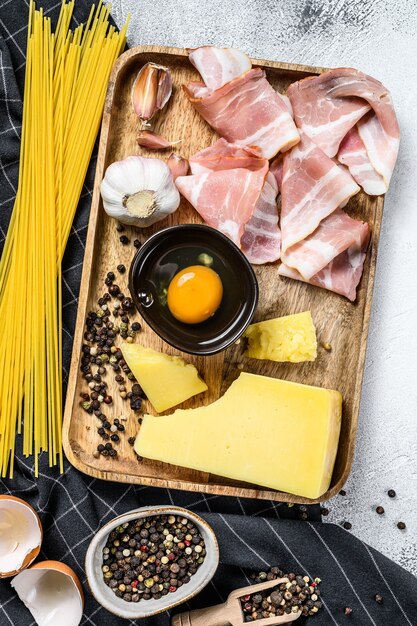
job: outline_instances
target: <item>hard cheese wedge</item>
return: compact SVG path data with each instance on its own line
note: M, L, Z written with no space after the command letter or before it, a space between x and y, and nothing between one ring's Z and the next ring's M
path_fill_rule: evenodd
M310 312L305 312L264 321L250 325L244 335L248 340L248 346L245 356L260 359L267 359L280 362L293 362L314 361L317 356L317 349L316 330Z
M219 400L205 407L186 410L177 409L172 415L160 417L146 415L135 443L135 450L141 456L260 485L314 499L323 494L329 487L336 455L341 423L342 397L339 392L246 373L242 373Z
M195 366L185 362L182 358L161 353L137 344L123 343L121 348L124 359L153 406L157 412L162 412L177 405L195 395L208 390L207 384L200 378Z

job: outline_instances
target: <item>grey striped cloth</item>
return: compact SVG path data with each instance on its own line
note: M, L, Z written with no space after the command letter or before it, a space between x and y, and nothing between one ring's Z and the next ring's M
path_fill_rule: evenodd
M32 461L27 459L17 450L14 480L0 480L0 493L11 493L26 500L39 512L44 527L44 539L39 560L52 559L64 561L77 572L86 594L83 626L115 626L134 623L114 617L97 604L89 592L84 573L84 558L90 540L102 525L117 515L142 505L171 504L187 507L201 514L214 528L220 544L220 566L212 583L185 608L198 608L222 602L233 588L248 585L248 573L278 566L282 569L321 578L321 590L325 606L310 622L319 626L336 625L417 626L417 581L413 576L339 527L321 522L318 506L307 510L308 521L300 521L307 513L299 508L267 501L262 502L107 483L80 474L66 462L63 476L49 468L45 457L41 459L39 480L34 480ZM16 192L19 154L28 2L24 0L0 0L0 250L3 245ZM69 363L95 164L93 157L70 237L63 265L64 318L64 374L66 378ZM9 581L0 582L0 626L33 626L35 622L10 587ZM90 3L86 0L77 0L75 19L79 23L86 18ZM169 614L141 621L146 626L169 626ZM44 0L42 4L50 16L55 19L61 2ZM384 604L377 604L374 599L376 593L383 595ZM344 615L345 606L353 609L351 616Z

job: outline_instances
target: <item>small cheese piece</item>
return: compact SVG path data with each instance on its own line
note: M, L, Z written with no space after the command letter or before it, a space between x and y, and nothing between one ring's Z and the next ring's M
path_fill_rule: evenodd
M268 320L250 325L244 335L248 340L248 346L245 356L258 359L267 359L279 362L291 362L296 363L315 360L317 356L317 347L316 330L310 312L305 312Z
M207 385L200 377L194 365L185 362L182 358L161 353L137 344L123 343L121 349L124 359L155 409L159 413L179 404L193 396L207 390Z
M339 392L242 372L238 379L234 381L222 398L208 406L186 410L177 409L172 415L160 417L145 416L135 443L135 449L138 455L148 458L260 485L314 499L320 497L329 487L337 451L341 423L342 397Z

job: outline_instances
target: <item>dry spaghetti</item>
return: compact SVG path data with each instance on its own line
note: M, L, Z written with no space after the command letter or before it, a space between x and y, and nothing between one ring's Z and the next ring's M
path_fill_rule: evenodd
M109 22L109 7L103 5L93 6L86 24L70 30L74 1L63 0L55 32L48 17L30 0L24 100L18 189L0 265L0 314L5 321L0 339L0 349L3 356L0 368L0 474L12 476L16 433L23 433L23 451L26 456L35 454L35 473L38 474L38 454L47 450L50 466L59 463L62 472L62 383L61 262L100 123L109 75L114 61L124 48L127 24L118 33Z

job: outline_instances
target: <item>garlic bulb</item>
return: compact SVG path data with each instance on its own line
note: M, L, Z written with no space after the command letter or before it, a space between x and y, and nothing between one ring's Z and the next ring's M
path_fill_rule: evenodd
M160 159L137 156L130 156L125 159L111 164L107 169L100 188L104 207L107 214L123 223L140 227L147 227L163 219L177 209L180 203L180 195L174 184L171 172L167 164Z

